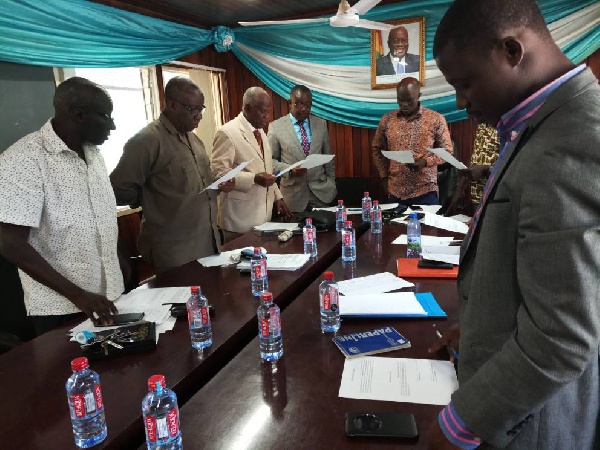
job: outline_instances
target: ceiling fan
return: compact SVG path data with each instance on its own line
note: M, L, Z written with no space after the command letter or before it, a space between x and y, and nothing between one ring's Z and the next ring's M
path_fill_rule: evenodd
M377 30L388 31L395 27L384 23L360 19L359 15L366 13L383 0L359 0L354 6L350 6L347 0L341 0L336 15L329 18L303 19L272 21L238 22L242 26L270 25L277 24L304 23L325 22L329 21L331 26L336 27L346 27L351 26Z

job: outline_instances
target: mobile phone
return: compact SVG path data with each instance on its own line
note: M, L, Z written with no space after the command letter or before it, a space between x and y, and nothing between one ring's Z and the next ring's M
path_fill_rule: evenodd
M396 413L349 412L348 412L346 415L346 435L350 437L374 437L391 438L414 439L418 438L418 432L413 414L396 412Z
M117 314L112 317L112 324L104 324L98 321L95 325L99 327L108 326L123 325L140 321L145 315L144 311L137 313L129 313Z
M418 262L417 267L420 268L424 268L445 269L449 270L453 269L453 265L449 263L438 261L423 259Z

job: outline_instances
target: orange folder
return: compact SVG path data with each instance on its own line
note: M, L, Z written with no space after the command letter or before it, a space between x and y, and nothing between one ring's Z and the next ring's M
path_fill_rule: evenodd
M416 258L399 258L397 261L398 276L405 278L445 278L456 279L458 275L458 266L454 265L452 269L419 268L417 265L420 259Z

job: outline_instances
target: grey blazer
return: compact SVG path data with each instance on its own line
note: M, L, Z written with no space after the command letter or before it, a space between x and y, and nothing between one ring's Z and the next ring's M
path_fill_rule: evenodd
M451 397L457 411L467 424L485 442L480 449L501 448L532 450L599 449L600 445L597 427L599 414L600 270L600 90L597 80L588 68L555 90L529 122L519 137L506 151L470 244L463 244L459 277L460 327L459 389Z
M306 176L293 176L289 172L281 177L280 187L285 203L292 212L305 211L309 200L309 190L324 203L331 203L337 195L335 180L335 167L333 159L330 163L308 170ZM286 115L270 123L267 136L273 157L273 167L274 173L286 169L289 165L306 158L289 116ZM312 138L309 154L332 154L326 123L323 119L310 115L309 121Z

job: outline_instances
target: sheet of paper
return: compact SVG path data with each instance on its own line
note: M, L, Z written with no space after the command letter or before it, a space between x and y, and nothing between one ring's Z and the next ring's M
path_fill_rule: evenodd
M309 169L323 165L328 163L333 160L335 155L319 154L309 154L306 159L303 160L300 167L304 168Z
M426 212L430 213L435 214L440 210L442 206L440 205L414 205L421 208L421 210L414 210L409 207L406 211L406 213L417 212Z
M459 169L468 169L463 163L459 161L451 154L444 148L429 148L428 150L452 165L453 166Z
M386 151L382 150L382 153L386 158L402 163L414 164L414 159L412 151Z
M305 265L310 260L310 255L306 254L267 254L267 267L268 271L277 270L295 271ZM249 260L242 260L237 267L241 270L250 270L251 265Z
M254 230L267 232L272 231L283 231L287 230L292 231L299 229L298 223L290 223L270 222L266 222L262 224L255 226Z
M229 266L229 265L238 263L240 259L240 255L242 250L247 249L253 249L253 247L245 247L245 248L228 251L223 252L219 254L206 257L196 260L205 267Z
M233 178L245 168L252 160L251 161L241 162L238 166L231 170L226 174L208 186L202 191L200 193L204 192L205 190L210 189L217 190L219 184L226 182Z
M448 245L455 239L452 237L442 237L427 235L421 235L421 246L444 245ZM407 234L402 234L391 243L394 244L398 244L407 245Z
M391 210L398 207L400 205L397 203L389 203L384 204L379 205L382 211ZM347 215L353 215L362 214L362 208L347 208ZM316 208L314 209L330 210L335 213L336 207L331 208L333 209L327 208Z
M472 218L469 216L463 214L459 214L457 215L451 216L448 218L455 220L465 223L468 223Z
M375 357L367 356L360 358L351 358L345 360L339 393L340 397L349 398L404 402L422 404L445 405L449 403L451 395L459 386L453 364L447 361L420 359Z
M292 164L285 169L276 173L275 174L276 177L282 176L283 175L295 168L301 165L304 160L302 160Z
M431 226L453 232L461 233L466 234L469 228L465 223L446 217L434 214L426 213L421 221L422 224Z
M387 272L340 281L338 282L339 292L344 295L376 294L414 286L414 284L396 276L394 274Z
M434 245L422 245L422 258L436 261L440 261L452 264L457 265L459 264L460 246Z
M374 294L346 295L339 297L340 313L343 316L368 316L372 315L393 316L415 315L422 316L427 316L426 312L416 298L414 292L401 292L397 293L384 293Z
M120 313L145 312L144 320L150 322L154 322L158 325L166 322L171 318L170 313L170 305L163 305L163 303L185 303L189 297L189 287L171 287L167 288L145 289L137 289L119 297L114 303ZM83 322L69 331L73 334L83 330L95 332L117 328L116 326L102 327L97 327L88 319Z

